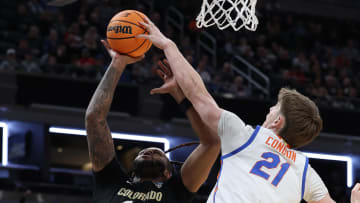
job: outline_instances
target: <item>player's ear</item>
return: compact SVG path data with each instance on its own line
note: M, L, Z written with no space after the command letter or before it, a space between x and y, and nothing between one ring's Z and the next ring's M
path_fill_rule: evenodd
M171 171L170 171L167 169L165 169L163 173L163 175L167 178L165 179L169 179L171 176Z
M281 130L285 123L285 119L283 115L282 117L281 113L280 116L279 114L275 120L274 120L272 124L272 128L279 132Z

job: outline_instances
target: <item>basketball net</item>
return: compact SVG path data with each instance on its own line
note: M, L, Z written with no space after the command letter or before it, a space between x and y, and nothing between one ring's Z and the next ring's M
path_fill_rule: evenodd
M230 26L236 31L237 31L244 27L251 31L255 31L258 24L258 20L255 14L255 7L258 0L203 0L202 7L200 12L196 19L197 23L196 24L198 28L211 26L215 24L221 30L225 29Z

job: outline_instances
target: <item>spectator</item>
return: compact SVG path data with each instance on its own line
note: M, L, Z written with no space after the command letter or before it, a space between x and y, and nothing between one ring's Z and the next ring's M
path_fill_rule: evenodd
M85 14L83 13L81 13L78 17L77 22L79 25L81 32L83 33L88 29L89 25L89 23Z
M326 87L328 90L330 95L331 95L335 96L337 93L338 87L339 89L339 84L335 76L329 74L325 77Z
M56 54L55 53L57 60L57 62L61 64L68 64L70 63L68 51L67 53L67 47L63 44L62 44L57 47Z
M16 53L15 49L11 48L7 50L6 54L6 58L0 65L0 70L11 71L15 71L19 68L19 64L16 57Z
M229 88L223 85L225 84L221 81L221 76L219 75L215 75L214 79L211 82L208 86L209 86L210 93L211 92L218 94L228 93L229 92Z
M42 47L42 42L41 37L40 35L38 26L34 25L31 25L29 29L28 34L27 40L29 44L29 45L32 49L32 51L35 56L39 56L41 52L40 48Z
M292 62L293 66L294 66L302 70L302 72L306 73L309 72L309 63L303 52L299 52L301 53L298 53L297 57L294 58Z
M52 28L57 30L58 34L58 36L62 36L66 33L67 29L67 27L65 23L64 14L65 13L60 12L59 11L55 17L55 21L53 23Z
M191 41L189 37L190 36L185 36L181 41L181 49L182 53L190 54L188 53L190 52L194 49L192 45L191 46Z
M47 35L48 34L50 30L53 25L54 21L54 14L53 12L49 10L46 10L40 15L39 22L38 26L39 24L40 33Z
M82 67L88 67L96 65L96 62L94 58L90 56L90 51L87 49L83 49L81 55L81 56L77 62L77 66Z
M27 40L25 39L20 39L18 44L17 51L17 57L21 60L25 59L25 55L26 53L30 53L32 52L30 48Z
M51 29L49 35L45 41L44 40L44 44L43 49L45 53L47 53L57 49L58 45L59 45L58 34L56 30L57 29Z
M230 62L226 61L227 62L224 62L222 69L218 74L220 77L220 81L226 86L227 86L231 83L233 82L234 78L234 74L231 68L231 66Z
M27 5L34 16L38 16L44 12L44 6L38 1L40 0L29 0L28 2L27 0Z
M342 51L346 57L347 56L350 60L353 60L357 58L358 58L359 54L359 50L357 49L356 48L354 44L354 40L352 39L350 39L348 40L346 45Z
M249 46L246 38L242 37L241 39L240 37L239 44L237 47L238 52L239 51L241 55L243 55L250 49L252 48Z
M50 54L47 58L46 62L44 63L42 67L42 71L49 74L58 74L56 75L64 74L65 72L65 68L62 66L58 64L57 59L55 56L51 55Z
M41 71L39 67L38 63L35 62L31 53L27 53L26 55L25 53L25 59L21 64L23 72L24 71L30 73L40 73Z
M84 36L84 43L83 41L84 47L88 50L89 50L91 58L92 57L96 57L96 56L98 53L98 44L97 42L99 37L98 36L96 27L92 26L93 27L88 28Z
M82 39L80 33L80 28L78 23L72 23L69 27L66 33L65 32L64 40L66 44L73 52L77 52L82 46Z
M29 13L27 8L25 4L21 3L20 2L17 6L17 22L15 22L16 27L15 27L17 31L22 32L20 33L25 33L28 29L30 25L35 23L34 19Z
M233 84L230 88L231 93L238 97L249 97L251 95L248 87L244 85L244 81L242 77L240 76L236 76L234 80Z
M194 65L194 61L193 54L188 54L186 55L185 56L186 60L192 65Z
M211 76L209 72L207 70L207 61L204 57L199 63L196 70L199 74L204 82L207 83L211 82Z

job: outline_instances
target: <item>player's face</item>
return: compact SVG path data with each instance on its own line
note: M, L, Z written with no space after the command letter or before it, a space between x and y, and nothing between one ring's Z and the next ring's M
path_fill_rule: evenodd
M262 126L266 128L271 129L273 124L275 121L276 120L277 120L280 115L280 109L281 105L279 101L277 104L271 107L269 112L266 117L266 119Z
M135 175L143 179L153 179L157 178L162 177L164 176L164 172L167 168L168 163L169 161L165 154L161 149L153 147L149 148L147 148L139 152L138 156L135 158L134 163L134 167Z

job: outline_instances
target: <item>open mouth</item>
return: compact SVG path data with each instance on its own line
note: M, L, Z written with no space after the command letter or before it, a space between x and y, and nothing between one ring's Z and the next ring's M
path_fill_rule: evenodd
M145 154L144 154L140 157L143 159L152 159L152 156Z

